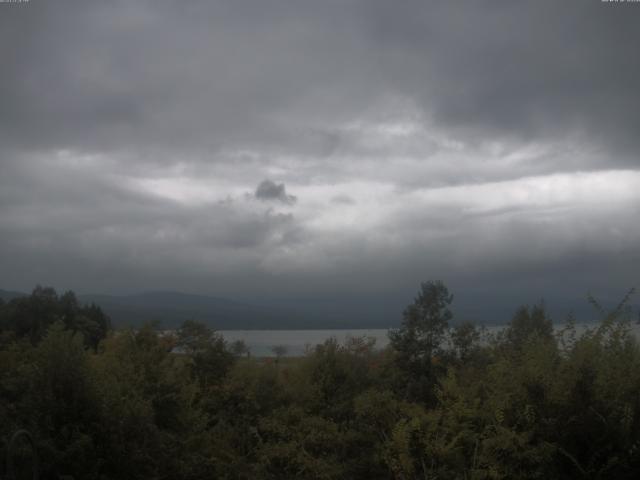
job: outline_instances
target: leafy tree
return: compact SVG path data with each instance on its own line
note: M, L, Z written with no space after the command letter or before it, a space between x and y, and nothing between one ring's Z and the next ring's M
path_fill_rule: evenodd
M406 398L413 399L420 399L428 402L434 399L433 387L435 384L437 371L436 356L442 353L443 343L448 327L448 323L452 318L452 313L449 307L454 297L440 280L421 283L421 288L413 303L406 308L403 314L403 321L400 328L389 333L391 348L394 349L397 366L402 374L400 381L406 385Z
M137 331L126 330L107 339L100 354L93 358L92 366L100 397L101 420L95 436L99 439L105 456L102 462L101 474L105 478L126 478L137 479L160 478L190 478L189 473L196 469L202 457L201 441L206 425L204 413L194 406L199 386L191 378L188 366L179 355L172 354L168 347L172 340L159 335L149 324Z
M572 322L555 335L543 306L521 308L496 341L480 342L478 330L471 324L457 325L446 337L452 297L440 282L425 283L414 303L406 309L402 328L392 334L392 346L379 352L369 338L352 338L341 344L333 338L280 365L256 357L237 362L221 337L205 325L186 321L175 335L160 334L151 324L139 329L112 331L95 344L87 341L86 311L73 295L40 288L30 297L0 305L0 458L4 458L9 435L18 428L28 428L36 439L46 479L68 474L88 480L133 479L221 480L310 479L539 479L635 479L640 469L640 343L634 333L626 299L592 328L578 331Z
M344 438L341 434L339 425L329 419L307 414L297 406L278 410L260 421L259 429L262 440L257 453L257 473L259 478L272 479L289 478L340 479L347 478L341 455L344 444Z
M0 329L6 337L8 332L18 338L28 338L32 344L36 344L43 338L50 326L59 321L70 331L80 333L85 345L96 349L100 341L106 337L110 329L110 320L99 307L93 304L89 305L81 305L73 292L69 291L59 296L53 288L37 286L30 296L15 298L0 307Z
M316 346L314 350L305 357L300 367L301 373L304 378L299 394L308 399L308 407L313 411L334 419L342 419L351 418L353 411L353 399L361 392L368 388L371 384L370 371L371 360L373 355L372 344L364 344L358 339L352 339L344 345L340 345L335 338L331 338Z
M28 399L33 412L37 412L37 424L34 428L34 433L38 441L38 449L47 471L78 476L93 476L97 474L99 456L95 424L99 422L100 414L99 401L91 373L88 354L85 349L82 336L67 329L62 322L56 322L50 327L34 353L34 373L31 387L35 394Z
M517 349L521 349L527 341L534 337L550 342L553 338L553 324L545 309L544 303L542 302L532 307L521 306L516 312L505 331L505 337L509 346Z
M276 345L271 348L272 353L276 356L276 363L278 363L280 359L288 353L288 349L287 346L283 345Z
M250 350L248 346L244 340L240 339L238 339L231 344L231 348L230 348L234 355L239 356L237 357L245 355L248 357L250 356Z
M481 336L481 333L476 326L476 325L470 322L465 322L455 326L451 333L451 342L457 357L460 361L465 362L470 358L476 349Z
M178 330L176 346L183 351L190 359L190 365L193 376L198 380L201 386L205 388L220 381L226 374L234 362L234 356L228 349L223 337L202 323L194 320L186 320Z

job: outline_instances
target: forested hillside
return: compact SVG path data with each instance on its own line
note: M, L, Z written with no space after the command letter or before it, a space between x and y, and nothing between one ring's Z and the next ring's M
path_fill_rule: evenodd
M426 282L404 312L402 327L390 333L390 347L380 350L367 338L356 338L341 346L334 339L313 347L305 357L266 359L248 357L240 345L227 345L219 335L203 324L188 320L172 336L162 336L149 325L136 330L114 330L99 307L80 305L72 292L59 295L51 289L37 288L31 295L0 303L0 452L5 457L9 436L18 429L28 429L35 438L44 479L68 474L77 479L476 479L589 478L636 479L640 467L640 344L630 332L632 313L625 308L627 298L611 312L602 312L600 325L579 335L571 319L557 334L543 305L522 306L502 333L490 337L470 323L450 328L452 295L441 282Z

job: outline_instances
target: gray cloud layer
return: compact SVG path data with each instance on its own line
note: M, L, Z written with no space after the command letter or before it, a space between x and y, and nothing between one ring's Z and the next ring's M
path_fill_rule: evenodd
M440 277L489 303L513 298L512 284L532 296L574 296L588 289L616 293L637 282L639 228L638 125L640 70L637 53L640 4L589 1L491 2L273 1L235 1L32 2L0 5L0 108L0 287L26 289L38 281L75 289L121 291L162 288L251 297L382 298L402 303L422 279Z

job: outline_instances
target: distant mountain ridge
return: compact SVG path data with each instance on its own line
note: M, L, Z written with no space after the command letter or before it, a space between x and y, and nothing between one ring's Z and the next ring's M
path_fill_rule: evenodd
M4 300L5 301L9 301L15 298L24 297L22 296L27 296L27 294L22 292L12 291L11 291L0 289L0 299Z
M249 301L245 302L213 296L183 293L175 291L150 291L142 293L123 295L91 294L78 294L78 298L83 304L96 303L110 317L114 327L139 326L147 322L158 322L158 328L173 329L189 318L200 321L218 330L275 330L389 328L397 327L401 321L402 302L393 302L383 298L370 300L355 297L351 303L329 298L292 298L269 300L267 304ZM499 306L468 296L461 304L454 306L454 324L467 320L486 325L504 325L510 320L518 305L527 303L511 298L511 304ZM550 313L556 324L563 323L568 312L573 312L580 323L599 319L592 306L582 299L554 298L551 303ZM28 295L27 293L0 289L0 298L5 301ZM604 306L610 309L618 302L605 297ZM640 308L639 303L632 303L631 306L636 313Z
M379 322L363 320L348 314L337 316L331 312L321 311L312 307L307 309L295 304L285 306L252 304L219 297L184 293L173 291L151 291L141 293L122 295L94 294L76 294L82 304L96 303L109 316L114 327L139 326L147 322L157 322L159 328L176 329L184 320L191 319L201 321L218 330L250 330L309 329L379 328ZM0 298L6 301L28 295L23 292L0 290Z
M201 321L216 329L279 329L300 328L308 323L305 315L292 310L252 305L224 298L167 291L154 291L122 296L96 294L78 295L82 303L96 303L111 317L114 326L136 326L149 321L159 321L161 328L175 328L185 320L190 319Z

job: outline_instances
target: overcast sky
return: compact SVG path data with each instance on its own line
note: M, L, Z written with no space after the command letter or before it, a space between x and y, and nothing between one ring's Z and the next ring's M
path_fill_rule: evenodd
M588 290L603 297L620 297L640 280L640 3L609 3L598 0L510 1L239 0L221 1L34 1L0 5L0 288L29 290L37 283L84 292L121 293L165 289L268 302L297 302L369 315L383 304L394 312L413 297L421 280L441 279L450 286L463 312L513 310L521 301L581 302Z

